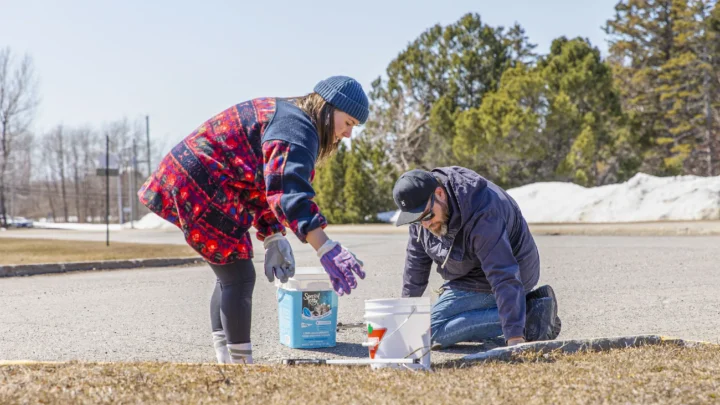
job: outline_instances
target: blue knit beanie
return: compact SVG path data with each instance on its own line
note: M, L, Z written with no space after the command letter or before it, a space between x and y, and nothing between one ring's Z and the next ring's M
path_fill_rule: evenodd
M314 91L320 95L327 102L356 119L363 125L367 119L369 114L369 102L367 97L360 84L352 78L344 76L334 76L321 81L315 86Z

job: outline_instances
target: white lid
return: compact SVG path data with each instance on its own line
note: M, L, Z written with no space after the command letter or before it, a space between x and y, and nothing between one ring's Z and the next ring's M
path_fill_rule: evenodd
M317 278L325 279L328 277L323 267L297 267L293 279L319 279Z
M322 267L297 267L295 271L295 275L289 279L285 284L276 279L275 282L275 286L281 288L288 290L310 290L314 289L323 290L332 288L328 275Z

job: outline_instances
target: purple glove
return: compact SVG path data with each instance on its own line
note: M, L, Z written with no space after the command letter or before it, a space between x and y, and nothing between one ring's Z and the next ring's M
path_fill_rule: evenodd
M356 258L353 254L336 242L329 240L317 250L321 263L328 274L334 289L338 295L350 294L352 289L357 288L357 282L353 272L358 275L361 279L365 279L365 274L362 268L363 263Z

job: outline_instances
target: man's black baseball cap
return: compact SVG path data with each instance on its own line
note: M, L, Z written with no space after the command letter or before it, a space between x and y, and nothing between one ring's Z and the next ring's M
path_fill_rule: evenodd
M423 170L415 169L402 174L397 181L393 190L393 197L396 204L401 212L396 222L396 226L399 226L418 221L424 212L431 197L439 183L431 173Z

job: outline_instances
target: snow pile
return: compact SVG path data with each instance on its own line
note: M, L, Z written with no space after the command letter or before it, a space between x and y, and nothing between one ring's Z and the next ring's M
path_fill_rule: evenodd
M153 213L149 213L139 220L132 223L128 222L121 225L116 223L110 223L110 231L117 231L125 229L130 229L134 226L135 229L177 229L176 226ZM35 228L54 229L61 229L87 231L106 231L106 224L102 223L77 223L73 222L67 223L58 223L45 220L33 222Z
M135 221L134 226L135 229L178 229L175 225L165 220L159 216L154 213L149 213L142 217L139 221ZM123 228L128 229L132 228L130 223L123 224Z
M106 224L100 224L96 223L92 224L86 223L60 223L44 221L34 221L32 225L36 228L51 229L60 229L84 231L106 231L107 227ZM108 228L112 231L117 231L122 229L122 226L118 224L113 224L111 223Z
M510 195L517 201L527 221L531 223L599 223L680 220L720 220L720 176L712 177L686 176L658 177L640 173L624 183L588 188L571 183L555 182L541 182L507 190ZM384 212L382 219L394 224L400 212L396 211L391 217Z
M549 182L532 184L508 190L509 194L517 201L527 221L533 223L550 223L573 222L598 223L676 220L705 220L720 219L720 177L679 176L671 177L657 177L640 173L624 183L588 188L569 183Z

